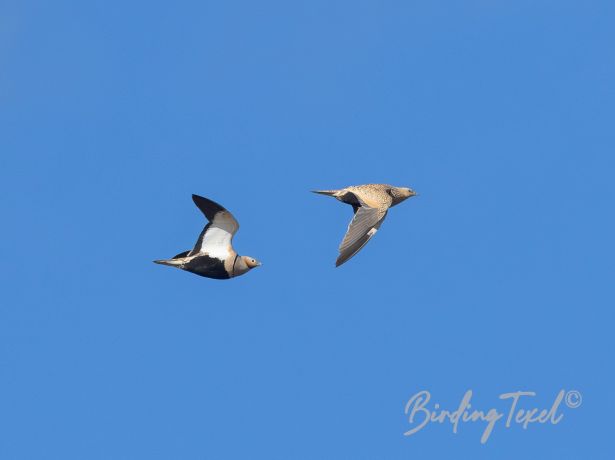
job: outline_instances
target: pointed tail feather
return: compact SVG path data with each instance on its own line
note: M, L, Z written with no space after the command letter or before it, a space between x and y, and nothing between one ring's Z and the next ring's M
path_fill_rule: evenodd
M340 191L336 190L313 190L312 192L314 193L321 194L329 196L336 196L336 194Z
M184 262L177 260L172 259L168 260L154 260L153 262L157 264L165 265L170 266L177 266L182 264Z
M178 254L171 259L166 259L156 260L152 261L157 264L159 264L171 266L177 266L182 264L186 262L185 261L184 258L188 256L191 251L188 250Z

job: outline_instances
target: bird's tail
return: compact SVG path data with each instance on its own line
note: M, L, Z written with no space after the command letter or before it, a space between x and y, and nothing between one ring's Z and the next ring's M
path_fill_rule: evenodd
M314 193L321 194L329 196L336 196L339 191L340 190L313 190L312 192Z
M185 261L173 260L175 259L171 259L169 260L154 260L153 262L157 264L160 264L170 266L176 266L180 265Z
M184 258L189 255L189 254L192 251L188 250L176 255L172 259L154 260L153 263L171 266L177 266L181 265L185 262Z

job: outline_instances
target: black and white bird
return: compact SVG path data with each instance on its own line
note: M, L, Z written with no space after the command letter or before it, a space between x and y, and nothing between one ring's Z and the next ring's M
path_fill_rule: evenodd
M228 279L242 275L262 264L252 257L238 255L232 246L232 239L239 227L238 222L228 210L213 201L203 197L193 194L192 198L197 207L203 212L209 222L202 231L193 249L183 252L168 260L155 260L154 263L175 267L205 277L216 279Z
M316 190L315 193L331 196L344 203L352 205L354 212L354 216L349 225L346 233L339 247L339 255L336 261L337 268L359 252L376 233L387 215L388 209L400 203L409 198L418 195L412 189L405 187L397 187L386 184L365 184L367 185L351 186L336 190Z

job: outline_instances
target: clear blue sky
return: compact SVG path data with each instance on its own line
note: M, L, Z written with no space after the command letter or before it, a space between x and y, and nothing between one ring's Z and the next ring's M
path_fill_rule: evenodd
M42 2L6 0L0 4L0 205L2 209L0 339L0 458L5 459L424 459L615 458L612 440L613 378L615 103L615 4L608 1L404 1ZM431 425L410 438L403 405L416 391L429 390L437 401L452 411L469 388L476 408L505 408L499 394L519 390L536 391L534 406L549 407L559 389L580 391L584 402L577 410L562 406L563 420L557 425L497 427L486 445L478 442L484 426L464 424L455 436L449 425ZM264 267L227 283L206 279L151 263L192 247L204 220L189 198L195 192L228 206L242 224L234 242L238 252L260 258ZM333 268L338 245L352 213L349 207L308 190L382 181L415 188L421 195L393 209L376 237L359 255L339 269Z

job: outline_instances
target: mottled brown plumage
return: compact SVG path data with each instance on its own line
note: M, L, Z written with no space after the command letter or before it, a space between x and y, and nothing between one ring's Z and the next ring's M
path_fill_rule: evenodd
M336 266L340 266L360 251L365 244L370 240L380 227L389 209L416 194L412 189L404 187L397 187L385 184L365 184L367 185L351 186L337 190L319 190L313 192L335 197L336 199L352 206L355 214L339 247L339 255L336 261Z

